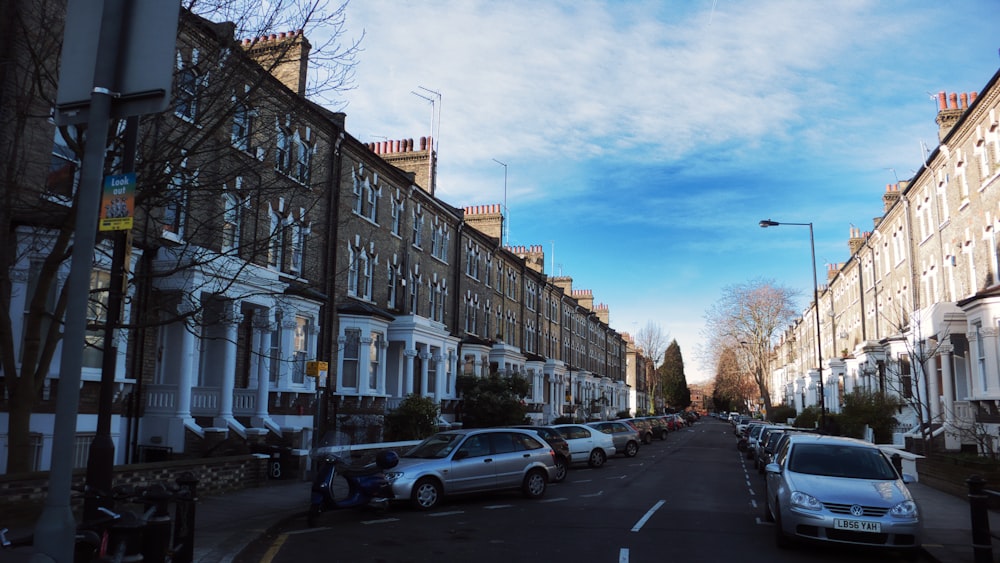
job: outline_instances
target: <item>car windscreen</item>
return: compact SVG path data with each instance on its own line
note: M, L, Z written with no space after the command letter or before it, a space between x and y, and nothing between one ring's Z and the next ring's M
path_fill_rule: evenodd
M426 459L443 458L447 456L454 448L461 439L462 435L458 434L439 433L428 438L410 450L405 453L402 457L411 458L422 458Z
M892 480L897 478L894 468L877 448L832 444L794 444L788 463L788 469L794 472L835 477L882 480Z

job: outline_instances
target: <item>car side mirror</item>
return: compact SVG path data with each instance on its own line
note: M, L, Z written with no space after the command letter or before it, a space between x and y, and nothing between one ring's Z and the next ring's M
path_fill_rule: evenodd
M917 482L917 480L915 476L911 474L905 473L903 474L902 475L902 479L904 484L912 484Z
M781 472L780 466L776 463L770 463L765 466L765 473L772 473L777 474Z

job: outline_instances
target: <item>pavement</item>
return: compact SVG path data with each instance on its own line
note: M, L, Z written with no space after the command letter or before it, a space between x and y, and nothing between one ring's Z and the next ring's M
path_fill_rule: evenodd
M195 563L231 563L251 542L267 533L270 528L291 518L302 517L302 527L306 526L304 517L309 500L310 483L297 480L284 481L271 481L266 486L199 498L195 518L195 542L194 559ZM908 488L918 504L924 521L923 549L929 558L939 563L971 563L975 561L972 541L970 508L967 500L919 483L912 483ZM993 551L993 561L1000 561L1000 513L990 510L989 514ZM0 560L7 562L31 562L30 548L11 551L0 552Z

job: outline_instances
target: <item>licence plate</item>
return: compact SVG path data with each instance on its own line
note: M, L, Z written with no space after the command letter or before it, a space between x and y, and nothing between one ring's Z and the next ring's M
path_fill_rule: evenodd
M881 526L879 522L875 522L858 520L834 519L834 526L836 529L875 533L881 533Z

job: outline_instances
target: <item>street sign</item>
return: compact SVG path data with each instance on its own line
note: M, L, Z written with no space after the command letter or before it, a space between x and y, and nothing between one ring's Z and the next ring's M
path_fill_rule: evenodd
M99 231L131 230L133 226L136 179L135 172L105 177L104 183L99 225Z
M307 361L306 364L306 375L313 377L317 377L323 372L328 371L328 362L320 361Z
M180 1L176 0L129 0L121 29L122 47L118 52L118 84L94 84L98 45L102 24L103 0L69 0L61 56L59 81L54 118L58 126L87 123L93 88L103 88L111 91L114 99L110 116L118 118L164 111L169 104L176 56L176 46Z

